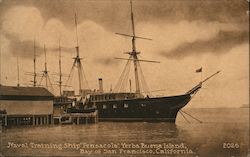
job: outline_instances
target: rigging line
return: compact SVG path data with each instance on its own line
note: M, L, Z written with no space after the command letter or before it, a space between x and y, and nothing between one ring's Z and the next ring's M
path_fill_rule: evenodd
M119 90L119 91L123 91L125 79L126 79L126 75L127 75L130 63L129 61L128 63L125 67L122 78L121 79Z
M46 87L48 90L48 75L46 73L45 77L46 75L45 79L46 77L45 82Z
M124 91L125 93L126 89L126 85L128 80L128 76L130 71L131 63L133 62L129 62L128 66L127 67L126 72L124 74L123 81L121 85L121 91Z
M119 89L122 78L126 69L128 64L129 64L130 60L127 61L122 73L121 74L115 87L114 90L115 91L119 92Z
M48 74L48 81L50 85L52 91L54 91L54 89L49 76Z
M71 86L72 81L74 77L74 70L75 66L72 66L72 70L71 70L66 83L65 86L66 88L70 86ZM74 64L73 63L73 65L74 65Z
M146 81L144 75L140 64L138 62L139 71L141 75L141 80L142 88L143 88L145 93L149 95L151 95L151 93L149 89Z
M135 86L137 95L139 92L140 94L140 87L139 80L137 63L139 61L135 60L137 59L136 53L130 56L134 57L133 58L133 62L134 74Z
M140 82L139 82L141 86L141 89L140 93L146 93L144 94L149 95L149 93L147 89L146 89L142 79L140 79Z
M74 73L75 75L74 70L71 75L73 77L70 77L69 82L70 83L65 85L68 86L70 85L71 86L73 78L74 78Z
M202 121L194 117L186 112L182 110L179 111L181 111L187 115L201 123L202 123Z
M126 87L124 88L129 87L127 85L129 82L129 75L131 67L131 63L132 65L131 61L128 68L128 73L127 73L124 87ZM126 89L125 88L125 90L126 90Z
M128 64L127 70L124 77L122 85L122 90L125 91L126 91L126 89L128 81L130 71L131 63L130 61L130 64Z
M141 77L141 81L142 87L145 93L149 95L150 95L149 89L146 82L143 74L141 68L140 71L141 75L140 73Z
M89 86L85 73L83 69L83 67L80 61L79 64L81 71L81 75L83 76L81 76L84 80L86 84L88 90L89 88L90 90ZM84 82L83 81L83 83L84 83Z
M68 85L68 82L71 76L73 71L76 64L76 59L75 59L70 71L70 73L66 82L66 85Z
M190 121L188 121L188 120L184 115L180 109L180 113L187 122L190 123Z
M44 73L43 73L38 85L39 86L41 86L42 81L45 76L44 77Z
M119 80L118 87L117 91L118 90L119 93L122 89L122 85L123 85L124 78L126 74L125 74L127 70L129 63L129 61L127 65L126 63L126 66L125 66L121 76Z
M80 63L78 63L78 69L79 81L80 85L81 83L80 87L81 89L79 90L83 90L85 88L84 79L83 81L83 76Z

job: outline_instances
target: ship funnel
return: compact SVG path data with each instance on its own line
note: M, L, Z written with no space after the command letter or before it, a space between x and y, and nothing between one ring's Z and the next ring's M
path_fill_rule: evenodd
M102 78L99 78L99 92L102 93L103 93L103 82Z

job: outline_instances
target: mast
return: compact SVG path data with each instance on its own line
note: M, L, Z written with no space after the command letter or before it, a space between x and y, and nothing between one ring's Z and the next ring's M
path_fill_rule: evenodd
M37 84L36 77L36 51L35 38L34 40L34 57L33 61L34 65L33 78L34 76L33 81L33 86L36 87L36 82Z
M124 52L130 56L128 59L124 58L114 58L117 59L127 60L128 61L122 74L119 80L117 86L118 91L123 85L123 84L119 82L124 82L125 79L126 81L126 75L124 72L126 72L126 66L129 65L130 61L132 61L134 66L135 84L136 91L135 92L137 97L140 97L141 89L141 87L143 91L143 86L145 86L147 88L146 82L143 75L140 64L139 63L140 61L144 62L161 63L157 61L144 60L138 59L138 57L137 55L141 53L136 50L136 38L141 39L147 40L151 40L153 39L136 36L135 30L135 26L133 12L132 0L130 0L131 16L132 31L132 35L129 34L117 33L116 34L132 38L132 52ZM141 86L140 88L139 73L140 75L141 82Z
M54 91L52 84L49 77L49 72L47 66L47 56L45 44L44 45L44 54L45 58L44 67L44 71L42 71L43 73L41 79L39 83L39 86L41 86L43 79L44 77L45 79L45 85L48 90L49 90L49 86L52 92L53 91Z
M1 54L2 52L2 48L1 35L0 36L0 87L2 82L1 79L2 73L1 75L2 72L1 67L2 61L1 63L2 58Z
M88 89L88 83L85 76L83 69L83 67L81 61L82 57L81 59L79 55L79 50L78 35L77 20L77 16L75 13L75 25L76 41L76 57L72 58L74 59L74 63L73 64L68 78L66 82L66 86L67 85L69 81L72 76L72 75L74 68L77 68L78 77L79 89L79 94L83 93L82 92L83 86L83 80L84 78L86 82L86 86Z
M62 78L61 65L61 52L60 39L59 41L59 84L60 96L62 96Z
M138 60L137 62L138 58L137 56L138 52L136 50L136 46L135 39L136 41L134 21L133 14L132 1L130 1L131 9L131 15L132 29L133 33L132 42L132 51L131 55L133 58L134 68L135 78L136 94L139 94L140 92L139 78L138 75L138 66L137 68Z
M76 56L75 61L76 59L78 73L79 85L79 94L81 93L82 89L82 84L81 79L82 81L81 76L81 58L79 58L79 49L78 36L77 21L77 16L75 12L75 26L76 40Z
M19 70L19 59L17 55L17 77L18 75L17 80L17 87L21 86L20 85L19 81L20 83L20 79L19 75L20 77L19 73L20 75Z
M48 75L47 65L47 61L46 57L47 59L46 52L46 48L44 43L44 48L45 62L44 64L45 68L44 72L45 78L46 89L47 87L48 89L48 79L47 77Z
M75 26L76 40L76 51L78 58L79 56L79 47L78 36L78 32L77 23L78 25L77 20L77 15L75 12Z

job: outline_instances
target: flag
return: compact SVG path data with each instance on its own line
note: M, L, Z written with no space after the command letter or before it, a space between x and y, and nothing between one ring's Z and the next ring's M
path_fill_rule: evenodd
M202 72L202 67L198 69L197 68L196 73L198 73Z

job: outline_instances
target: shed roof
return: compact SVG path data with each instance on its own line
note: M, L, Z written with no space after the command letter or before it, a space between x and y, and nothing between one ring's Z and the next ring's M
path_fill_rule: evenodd
M45 88L41 87L24 87L8 86L0 86L0 96L37 96L42 97L40 96L45 97L53 97L54 95Z

